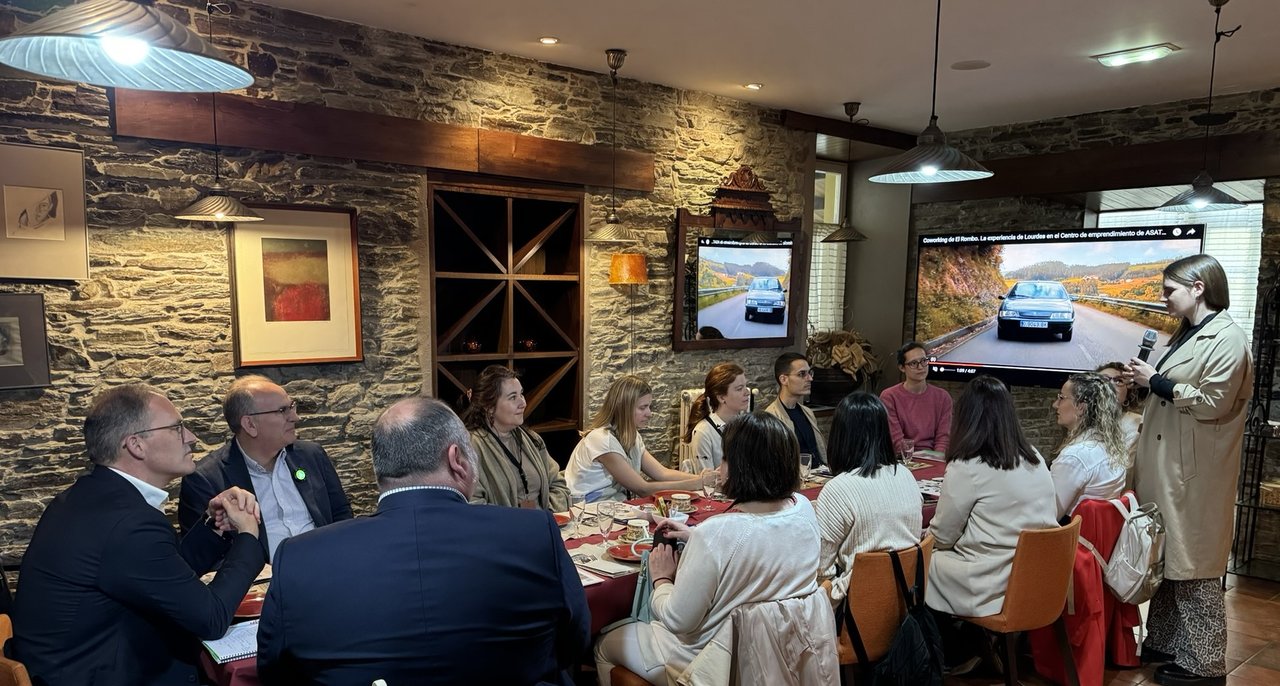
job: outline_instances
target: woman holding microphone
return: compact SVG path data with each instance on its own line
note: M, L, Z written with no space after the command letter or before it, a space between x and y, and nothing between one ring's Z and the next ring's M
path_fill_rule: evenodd
M1225 572L1232 539L1233 506L1253 377L1252 361L1246 334L1228 314L1229 296L1225 272L1214 257L1196 254L1176 261L1165 267L1162 299L1169 312L1182 320L1165 353L1155 367L1137 358L1129 360L1134 382L1150 389L1137 446L1134 483L1140 501L1157 503L1166 526L1164 582L1152 600L1148 616L1148 634L1141 654L1146 662L1166 662L1154 672L1156 682L1163 685L1202 686L1225 683L1227 630L1221 578Z

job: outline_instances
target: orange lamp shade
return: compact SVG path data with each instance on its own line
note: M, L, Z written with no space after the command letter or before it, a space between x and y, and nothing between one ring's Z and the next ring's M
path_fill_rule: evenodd
M636 253L620 253L612 255L608 283L612 285L643 285L648 283L646 258L644 254Z

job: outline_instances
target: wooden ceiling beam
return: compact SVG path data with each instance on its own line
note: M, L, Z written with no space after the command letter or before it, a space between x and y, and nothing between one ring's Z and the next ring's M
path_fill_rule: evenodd
M916 145L917 136L887 129L861 124L853 124L847 121L828 118L782 109L782 124L789 128L818 133L901 150L908 150Z

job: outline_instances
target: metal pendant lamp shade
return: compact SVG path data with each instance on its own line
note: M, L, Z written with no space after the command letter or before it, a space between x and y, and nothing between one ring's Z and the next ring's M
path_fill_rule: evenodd
M207 41L152 5L151 0L89 0L58 11L0 39L0 63L39 75L100 86L171 92L218 92L244 88L254 84L254 77L246 70L236 65Z
M937 115L932 115L928 127L917 137L917 145L910 150L892 159L888 165L878 173L870 177L871 182L898 184L937 183L977 180L992 177L993 173L971 157L946 143L945 136L937 124Z
M1212 177L1206 172L1202 170L1192 183L1192 187L1167 201L1158 208L1162 211L1177 212L1209 212L1244 208L1246 204L1227 193L1214 187Z
M945 136L937 124L936 104L941 12L941 0L937 0L934 61L931 101L931 116L928 125L918 137L916 147L892 159L883 170L869 178L871 182L898 184L937 183L976 180L992 177L993 173L978 162L962 152L946 143Z
M616 162L617 120L616 113L618 78L617 73L624 63L627 53L624 49L606 49L606 60L610 71L613 99L611 111L611 133L612 177L610 207L604 226L588 235L585 240L592 242L611 243L638 243L636 235L623 225L616 211L617 186L616 181Z
M1215 12L1214 42L1212 50L1209 89L1205 114L1193 117L1193 121L1204 123L1204 141L1202 157L1202 169L1193 181L1191 188L1175 196L1160 206L1158 210L1172 212L1209 212L1244 208L1247 205L1227 193L1214 188L1212 179L1207 170L1210 129L1214 123L1224 123L1233 117L1234 113L1213 114L1213 102L1214 78L1216 68L1216 50L1221 39L1233 36L1240 26L1228 31L1220 31L1220 21L1221 9L1229 0L1208 0Z
M851 242L858 242L867 240L867 236L852 226L847 218L841 224L839 228L822 238L821 242L828 243Z
M215 185L210 189L209 193L177 214L174 218L189 221L214 222L242 222L263 221L263 218L234 198L228 195L225 188L219 185Z

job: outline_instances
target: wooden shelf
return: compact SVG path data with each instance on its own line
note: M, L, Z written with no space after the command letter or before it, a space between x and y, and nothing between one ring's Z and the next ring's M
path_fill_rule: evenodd
M526 417L530 429L556 433L556 442L567 443L582 423L584 287L582 272L583 193L508 187L486 181L475 183L432 183L428 185L431 256L433 368L436 392L447 395L472 387L485 366L499 364L519 371L527 402ZM520 340L536 340L538 348L530 353L520 349ZM462 352L472 342L482 345L481 353Z

